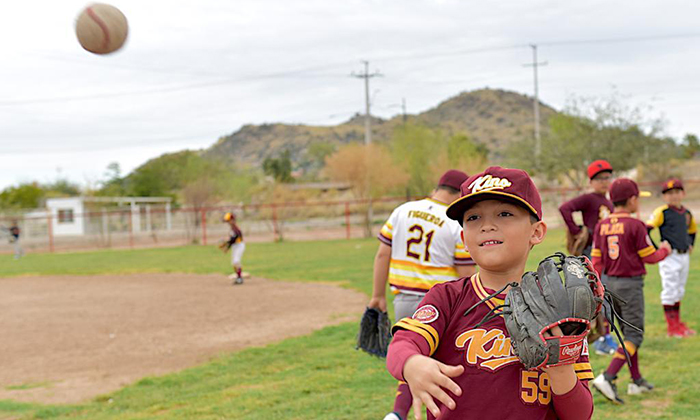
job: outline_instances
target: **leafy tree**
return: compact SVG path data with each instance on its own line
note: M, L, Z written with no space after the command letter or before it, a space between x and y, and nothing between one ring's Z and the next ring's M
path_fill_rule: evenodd
M292 169L291 156L289 151L285 149L278 158L273 158L269 157L264 160L262 166L265 174L274 178L277 182L288 183L293 181L291 174Z
M24 209L37 208L41 205L41 201L44 197L45 193L43 188L36 182L24 183L17 186L11 186L4 189L0 194L0 208L7 209Z
M488 149L483 145L475 143L465 133L459 133L447 138L439 132L422 125L409 124L396 127L391 142L391 148L394 159L410 176L408 186L407 195L419 194L424 195L429 194L434 188L439 177L448 169L459 169L470 174L483 170L488 163Z
M684 157L688 159L694 158L700 150L700 142L695 134L688 133L684 137L682 141L682 145Z
M507 153L509 164L527 170L531 173L543 175L551 180L565 178L575 185L584 185L587 179L586 168L589 163L597 159L607 159L617 171L625 171L641 165L649 167L655 165L670 165L674 159L679 158L678 148L672 140L660 137L663 126L662 120L645 117L646 112L641 108L628 106L617 93L608 98L598 99L583 98L572 101L565 111L549 118L550 130L541 138L541 153L539 157L534 155L535 139L529 138L513 143Z
M380 197L393 190L402 191L410 177L402 167L392 162L391 153L385 148L377 144L365 145L354 143L340 147L337 152L327 158L325 172L331 180L348 183L354 196L358 199L368 199ZM372 219L371 206L368 206L365 221L365 230L367 235L371 235L371 223Z

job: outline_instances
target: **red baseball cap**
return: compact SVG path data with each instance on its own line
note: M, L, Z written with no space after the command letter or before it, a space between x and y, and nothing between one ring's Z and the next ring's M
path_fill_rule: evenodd
M613 169L609 162L605 160L596 160L589 165L587 170L588 172L589 179L593 179L597 175L602 172L607 171L612 173Z
M681 180L676 178L672 178L665 182L662 188L662 193L665 193L673 189L677 189L684 190L684 188L683 184Z
M470 177L464 172L458 170L450 169L443 174L440 179L438 185L441 186L447 186L455 189L456 190L460 190L461 185Z
M477 202L486 199L508 199L516 202L526 208L541 221L542 217L542 204L540 195L534 183L525 170L504 168L497 166L487 168L484 172L472 176L461 185L461 197L450 205L446 212L448 217L461 223L464 212Z
M613 203L616 203L624 201L634 196L647 197L651 196L651 193L644 191L640 191L636 182L627 178L618 178L611 184L609 189L610 199Z

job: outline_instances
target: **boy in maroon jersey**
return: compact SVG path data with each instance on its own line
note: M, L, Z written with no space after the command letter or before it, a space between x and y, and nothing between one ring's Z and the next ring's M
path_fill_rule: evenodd
M547 226L542 221L541 199L536 187L525 171L492 166L482 173L470 177L461 187L461 198L448 207L447 216L462 223L465 243L480 271L471 277L434 286L427 294L412 317L402 319L393 328L395 334L387 358L387 366L393 376L408 383L414 398L414 417L420 420L422 402L428 407L428 419L498 418L503 419L590 419L593 410L592 395L584 382L593 378L586 347L576 364L527 371L513 351L503 317L495 317L477 328L477 324L496 306L504 303L506 284L521 280L530 249L544 240ZM468 309L483 300L476 308L465 314Z
M634 395L653 390L653 385L645 380L640 373L638 361L639 348L643 341L644 313L643 277L646 273L644 263L652 264L663 260L671 250L669 243L665 241L661 243L660 248L656 250L649 237L645 223L631 216L639 208L639 197L649 193L640 192L636 183L630 179L620 178L611 183L610 195L615 207L614 212L607 218L598 223L594 231L594 243L592 254L594 267L603 278L607 288L626 301L626 305L616 305L615 310L627 321L640 330L633 329L622 323L621 327L624 338L624 345L631 358L630 370L632 381L628 387L628 394ZM626 361L622 344L617 350L607 370L592 381L592 385L607 398L616 403L624 403L619 397L613 381Z
M592 232L599 221L605 219L613 210L613 203L606 197L613 173L613 169L610 163L605 160L596 160L588 166L587 171L592 192L581 195L561 205L559 210L568 230L567 235L576 238L582 235L586 238L583 254L591 259L591 253L593 238ZM608 324L601 314L596 321L603 324L605 335L596 340L593 344L596 353L602 355L613 355L618 346L610 333ZM578 226L574 221L573 216L574 212L580 212L583 220L583 226Z

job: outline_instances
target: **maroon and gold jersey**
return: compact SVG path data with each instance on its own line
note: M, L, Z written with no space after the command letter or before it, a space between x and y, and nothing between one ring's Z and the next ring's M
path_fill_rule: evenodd
M597 224L593 237L594 241L591 256L601 258L604 265L603 274L618 277L632 277L641 276L646 274L643 258L653 254L656 250L649 236L645 223L627 213L614 213Z
M502 316L497 316L479 327L474 328L495 306L503 304L506 294L499 295L479 305L465 317L464 312L493 292L484 288L477 272L473 277L434 286L425 297L412 318L404 318L394 326L395 340L411 340L422 348L429 348L429 356L447 365L462 365L466 368L463 374L453 379L462 389L462 395L458 397L447 391L457 404L455 411L450 410L437 401L442 413L440 420L473 418L490 419L556 419L548 375L541 371L526 369L513 352L511 341ZM586 344L582 355L574 366L577 376L584 381L592 379L593 375L588 359L588 349ZM427 419L435 419L429 411Z

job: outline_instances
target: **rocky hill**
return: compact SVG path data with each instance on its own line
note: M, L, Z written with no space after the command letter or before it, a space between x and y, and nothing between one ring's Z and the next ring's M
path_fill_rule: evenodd
M474 140L487 146L494 161L498 161L504 147L513 141L533 134L533 118L532 99L522 94L502 90L482 89L469 92L464 92L441 103L436 107L416 115L408 115L408 121L421 123L440 130L445 134L466 133ZM347 122L334 126L317 126L278 124L247 125L231 135L220 138L212 147L205 151L206 155L226 156L239 163L257 166L267 157L275 157L285 150L289 150L293 161L298 164L307 160L306 154L312 144L317 142L339 144L364 141L364 116L357 115ZM389 140L394 127L403 123L403 118L398 116L388 120L373 118L373 141L382 142ZM542 103L540 109L542 128L546 129L548 118L557 112L552 108Z

